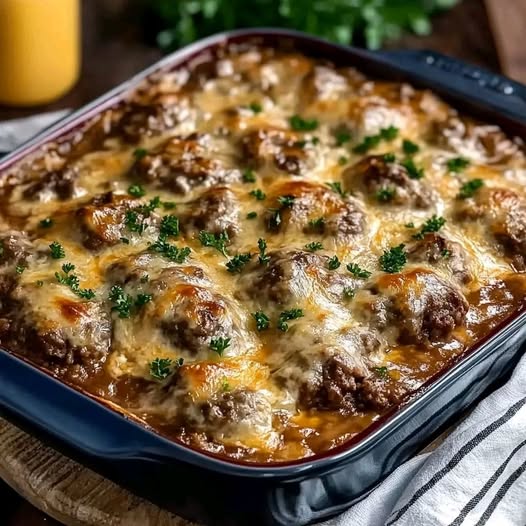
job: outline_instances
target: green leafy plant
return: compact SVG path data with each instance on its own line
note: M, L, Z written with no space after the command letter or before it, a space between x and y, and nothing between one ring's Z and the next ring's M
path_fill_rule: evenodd
M170 50L216 32L230 29L246 27L286 27L309 32L343 44L354 43L359 45L364 44L371 49L378 49L385 40L397 38L406 30L422 35L430 33L431 29L430 16L437 11L450 8L460 0L252 0L249 4L241 0L143 0L159 21L161 29L156 39L161 48Z

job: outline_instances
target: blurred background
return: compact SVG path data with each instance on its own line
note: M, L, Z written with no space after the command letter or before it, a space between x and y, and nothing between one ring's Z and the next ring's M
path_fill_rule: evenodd
M526 20L526 0L250 0L85 0L0 0L0 121L25 117L33 114L80 107L159 59L167 52L214 32L238 27L265 26L289 27L314 33L336 41L374 49L433 49L495 71L500 71L526 84L526 47L522 41ZM48 526L57 524L17 496L0 482L0 498L4 505L1 523L11 526Z

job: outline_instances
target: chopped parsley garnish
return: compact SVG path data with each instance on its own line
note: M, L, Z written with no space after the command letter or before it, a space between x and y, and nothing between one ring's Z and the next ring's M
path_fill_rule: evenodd
M119 318L129 318L133 311L137 311L152 300L152 295L142 293L138 294L134 301L131 295L126 294L122 287L118 285L114 285L110 291L109 298L113 305L111 310L118 313Z
M27 266L21 265L17 265L15 269L15 270L17 274L21 274L25 271L26 267Z
M250 195L256 198L256 200L262 201L263 200L266 198L266 194L260 189L256 189L249 192L249 196Z
M227 338L219 337L217 338L212 338L209 345L210 349L215 352L220 356L222 356L225 350L230 346L231 338Z
M129 231L137 233L141 236L146 227L143 221L139 219L139 214L134 210L128 210L125 215L125 219L124 221L125 225Z
M335 134L336 144L337 146L341 146L351 140L351 135L348 131L344 130L340 130L342 131L337 131Z
M395 196L396 194L396 188L384 187L377 191L375 195L376 199L380 202L388 202L392 200Z
M383 158L384 162L389 163L393 163L396 161L396 157L395 154L391 153L387 153L383 155Z
M315 130L318 126L318 121L315 119L304 119L297 115L294 115L289 119L289 123L291 128L296 131L311 131Z
M379 259L380 266L383 271L389 273L395 273L400 272L403 267L407 261L407 256L404 250L405 246L404 244L401 244L396 247L393 247L388 250L384 251L383 255Z
M260 238L258 239L259 259L259 263L262 264L267 264L270 260L270 256L266 255L267 244L265 240L266 239Z
M246 216L247 219L253 219L257 217L257 212L253 211L249 212L248 212Z
M184 358L180 358L175 361L168 358L155 358L149 365L150 375L154 378L158 380L162 380L167 378L173 371L173 369L182 366L184 362Z
M441 252L441 256L445 259L449 259L451 257L452 253L451 251L447 249L443 249Z
M340 156L338 159L338 163L341 167L342 166L346 164L347 164L349 159L348 158L344 156Z
M128 244L128 245L130 244L130 240L128 238L124 237L120 237L120 241L124 244Z
M420 240L424 238L425 234L428 233L438 232L446 222L446 219L443 217L438 217L434 215L424 223L418 233L413 234L413 238Z
M303 310L298 308L288 310L280 312L279 318L277 324L278 329L284 332L288 331L289 327L287 321L294 320L304 316Z
M262 111L262 107L260 103L256 102L252 102L249 106L250 109L256 114L260 113Z
M252 254L248 253L242 254L237 254L227 262L226 267L229 273L240 273L244 267L250 260L252 258Z
M65 253L64 249L61 244L56 241L53 241L49 246L51 253L51 257L54 259L60 259L65 258Z
M323 248L323 246L321 242L312 242L305 245L304 246L305 249L311 252L313 252L324 249Z
M39 223L39 226L43 228L48 228L52 227L54 223L53 219L49 218L42 219Z
M252 314L252 315L256 323L256 327L257 331L262 331L268 329L270 322L270 320L268 316L262 311L257 311L253 313Z
M133 151L133 155L137 161L143 158L147 155L148 155L148 150L147 150L143 148L137 148Z
M142 205L136 208L137 211L147 217L156 209L162 206L162 202L159 196L156 196L150 200L146 205Z
M143 197L146 193L146 192L142 186L138 184L133 184L128 187L128 194L134 197L138 198Z
M353 151L356 153L365 154L370 150L378 146L382 140L385 141L391 141L395 139L398 135L399 129L393 126L386 128L382 128L378 134L374 135L366 136L361 143L354 147Z
M325 218L323 217L318 217L320 218L313 219L308 222L310 228L314 230L321 231L323 231L325 224Z
M164 201L166 202L162 202L162 205L165 210L170 210L175 209L177 205L175 202L169 201Z
M160 234L163 236L173 236L175 237L179 235L179 220L176 216L172 215L167 215L162 218L160 225Z
M361 268L358 264L353 263L349 263L346 267L348 271L356 277L362 279L366 279L370 277L372 273L371 272Z
M192 250L188 247L180 248L167 242L165 238L161 235L156 242L151 245L150 250L154 251L169 260L180 264L184 263L190 254Z
M457 198L462 199L473 197L474 195L484 184L483 179L473 179L463 184L458 194L457 193Z
M268 225L269 229L274 230L278 230L282 222L281 212L281 208L272 208L267 210L271 213L268 219Z
M411 158L407 158L400 163L408 172L408 176L412 179L420 179L424 177L424 172L423 168L418 168L414 162Z
M388 376L388 368L384 366L380 366L382 367L373 367L373 371L379 376L382 378L384 378Z
M249 169L248 169L243 172L242 177L243 182L248 183L252 183L256 182L256 176L253 170Z
M55 272L55 276L58 282L59 283L68 287L78 296L82 298L87 300L95 298L95 292L91 289L84 289L80 288L80 284L79 279L76 275L70 273L75 269L75 265L70 263L66 263L62 265L62 274Z
M229 238L227 232L223 231L218 234L214 234L210 232L204 231L199 231L199 239L202 245L206 247L210 247L214 248L226 257L228 257L226 246L229 242Z
M330 183L326 183L326 184L330 189L339 194L342 198L346 197L347 193L343 190L340 182L328 182Z
M282 195L284 196L280 196L276 199L282 208L291 208L293 205L295 198L295 196L291 195Z
M468 159L460 157L456 157L456 158L449 159L447 162L447 167L450 172L458 173L463 171L465 169L470 165L470 161Z
M221 389L223 392L227 392L230 391L230 386L229 382L225 379L222 383L221 385Z
M339 258L335 255L329 259L328 262L328 266L329 270L334 270L338 269L341 265Z
M344 287L343 292L343 294L344 298L348 299L352 299L355 295L355 289L351 287Z
M403 152L408 155L412 155L416 153L420 150L420 147L415 143L407 139L404 139L402 145Z
M405 227L410 229L415 228L414 222L409 222L404 225Z

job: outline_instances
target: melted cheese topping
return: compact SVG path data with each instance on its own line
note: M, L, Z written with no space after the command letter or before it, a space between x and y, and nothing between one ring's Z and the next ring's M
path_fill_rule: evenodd
M1 344L170 437L223 456L269 462L307 457L343 443L397 404L521 307L525 282L522 272L526 255L526 167L520 141L506 137L500 129L464 118L430 92L416 91L408 85L369 80L359 72L268 49L222 49L217 57L195 61L195 67L156 74L118 106L107 111L79 132L18 163L2 178ZM396 246L404 259L392 269L384 261Z

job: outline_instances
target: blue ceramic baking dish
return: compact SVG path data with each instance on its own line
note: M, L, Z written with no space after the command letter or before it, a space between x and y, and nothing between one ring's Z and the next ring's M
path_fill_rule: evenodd
M419 450L512 369L524 351L526 338L525 312L521 310L490 336L429 382L407 402L379 420L363 434L326 454L280 465L254 465L219 459L166 439L82 393L69 387L6 351L0 350L0 408L2 415L66 453L137 493L185 517L210 525L302 525L316 522L334 515L366 496L382 479ZM0 161L0 172L50 140L57 140L113 104L149 74L179 66L197 55L228 43L254 41L259 44L292 47L307 55L330 59L336 63L354 66L373 76L411 82L418 86L431 88L466 112L476 113L514 134L526 136L526 87L504 78L432 52L400 52L374 53L337 45L298 32L270 29L237 30L210 37L178 51L57 124Z

